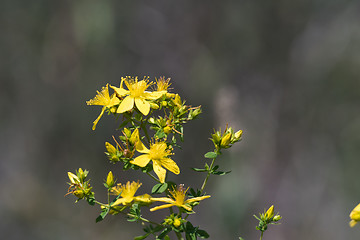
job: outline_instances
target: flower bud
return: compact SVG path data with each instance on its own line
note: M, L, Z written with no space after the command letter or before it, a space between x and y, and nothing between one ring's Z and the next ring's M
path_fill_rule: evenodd
M131 136L131 132L128 128L124 128L123 133L124 131L124 135L128 138L132 137Z
M181 224L181 220L179 218L175 218L173 223L174 227L178 228Z
M75 190L73 193L73 195L79 198L80 199L84 198L85 194L84 194L83 190Z
M157 110L155 109L159 109L159 105L155 104L157 103L150 102L150 106L151 108Z
M276 222L282 219L282 216L278 215L276 215L273 217L273 221Z
M165 107L167 106L167 101L162 101L161 104L164 108Z
M174 100L173 101L177 107L181 107L182 104L180 96L177 94L176 93Z
M110 170L107 176L106 184L108 187L109 188L113 187L115 183L114 178L114 177L111 171Z
M105 142L105 145L107 152L104 153L107 155L108 155L109 160L114 163L119 161L120 159L121 154L120 153L114 146L107 142Z
M191 112L191 118L193 119L197 117L198 115L202 113L200 106L199 108L197 108Z
M242 130L237 131L234 135L235 139L238 140L241 138L242 134Z
M76 184L80 183L80 181L78 177L74 174L70 172L68 172L68 176L70 180L70 181L72 184Z
M224 148L228 147L230 143L231 137L232 134L230 132L228 133L223 137L222 137L220 145L223 149Z
M168 126L166 126L166 128L165 126L163 130L165 134L169 134L171 132L171 128Z
M136 142L140 140L139 132L138 128L136 128L131 135L130 139L129 137L129 142L133 145L135 145Z
M274 215L274 206L272 205L267 211L265 214L265 218L268 218L269 219L273 217Z

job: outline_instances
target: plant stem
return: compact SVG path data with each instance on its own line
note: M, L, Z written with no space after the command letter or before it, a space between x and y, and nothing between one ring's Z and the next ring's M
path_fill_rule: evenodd
M262 240L263 236L263 230L261 233L260 240Z
M181 234L180 232L176 232L174 231L176 235L179 240L184 240L184 239Z
M160 183L161 183L160 180L159 180L154 176L150 173L148 172L146 172L147 174L148 175L156 181Z
M201 194L202 193L207 183L209 177L211 173L211 169L212 170L216 157L215 159L214 157L209 168L208 173L204 181L200 190Z

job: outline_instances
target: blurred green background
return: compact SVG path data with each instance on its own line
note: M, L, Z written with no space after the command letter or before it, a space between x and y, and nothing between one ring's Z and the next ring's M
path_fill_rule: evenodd
M256 221L252 216L273 204L283 217L282 225L270 227L263 238L269 240L310 239L360 239L360 226L351 229L348 225L350 211L360 202L359 174L360 134L360 1L328 0L296 0L182 1L164 0L146 1L84 0L44 1L4 1L0 2L0 104L2 111L0 122L0 232L3 239L68 239L129 239L142 233L141 225L129 223L121 216L110 217L95 225L99 209L82 202L75 204L73 196L63 197L67 190L67 173L80 167L90 170L90 178L99 199L105 198L105 190L101 183L109 170L113 171L120 182L140 179L144 184L139 191L146 192L153 184L152 180L131 172L122 172L120 165L111 165L104 154L104 142L111 140L116 124L112 117L103 116L95 132L91 130L92 122L99 114L101 107L86 106L85 101L93 98L98 90L107 83L118 85L121 76L132 75L158 77L164 75L172 78L172 88L192 105L202 105L204 113L199 119L185 126L185 140L182 150L177 150L174 160L181 166L182 175L171 175L172 180L199 188L203 178L188 169L203 166L203 154L212 149L212 143L208 139L213 129L228 124L244 131L243 140L222 156L221 165L222 170L233 170L228 176L210 178L207 191L212 197L204 201L195 209L198 214L191 217L193 223L208 231L213 239L258 239L259 234L255 229ZM158 211L160 217L166 213Z

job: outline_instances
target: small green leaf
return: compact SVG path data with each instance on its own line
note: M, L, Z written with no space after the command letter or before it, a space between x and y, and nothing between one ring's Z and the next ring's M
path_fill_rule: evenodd
M213 171L212 174L222 176L220 175L225 175L231 172L231 171L224 172L222 171Z
M202 230L198 229L200 230L196 230L198 231L196 232L199 237L202 238L209 238L209 235L206 231Z
M173 229L170 228L165 228L157 238L158 239L164 239L168 233Z
M203 156L206 158L208 158L213 159L217 157L217 154L214 152L208 152Z
M151 193L154 194L159 194L165 192L168 187L168 184L167 183L163 183L163 184L160 183L155 185L154 186L152 189Z
M196 168L190 168L193 170L197 172L205 172L208 170L204 169Z
M100 215L96 218L96 223L97 223L103 220L109 212L110 210L110 208L105 208L101 211Z

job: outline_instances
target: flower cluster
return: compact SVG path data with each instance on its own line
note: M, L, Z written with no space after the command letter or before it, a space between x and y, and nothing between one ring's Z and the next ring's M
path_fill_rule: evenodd
M128 181L124 184L118 183L111 170L107 175L104 185L108 193L108 201L104 203L97 201L89 181L85 180L89 172L80 168L75 173L67 172L70 180L68 194L72 194L80 200L84 199L91 205L99 204L101 211L96 221L101 221L109 214L125 214L129 221L140 221L146 224L145 234L135 239L144 239L151 235L155 235L157 239L168 239L169 232L173 231L180 240L183 234L187 239L208 238L208 233L192 225L188 218L194 212L193 208L205 199L210 198L210 195L206 195L204 190L210 175L224 175L230 172L218 171L219 166L214 164L215 160L221 153L220 149L226 149L241 140L242 130L234 132L232 128L227 127L224 133L218 131L213 134L211 139L215 146L215 151L205 154L205 158L213 160L209 166L206 162L204 168L192 168L199 173L206 172L204 181L200 189L186 187L182 184L177 184L167 179L180 174L180 168L174 156L174 148L179 146L179 142L184 140L184 124L196 118L201 112L201 107L187 106L178 94L170 92L170 79L163 77L150 81L148 76L140 80L136 77L122 77L119 87L108 84L99 91L95 97L87 101L87 105L97 105L102 106L100 114L93 123L92 129L95 130L101 118L105 112L121 120L118 130L120 134L105 142L105 153L110 163L119 164L124 171L130 170L141 171L154 183L152 190L141 194L136 193L142 185L141 181ZM164 209L170 209L170 215L164 216L164 220L160 224L145 218L141 214L144 208L148 208L149 213ZM112 94L108 91L112 89Z

